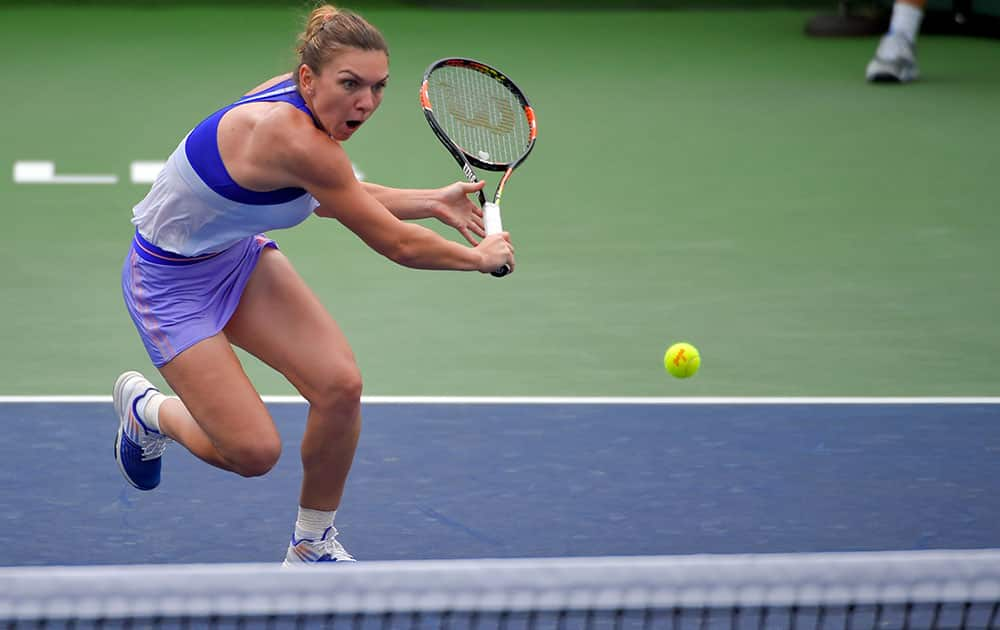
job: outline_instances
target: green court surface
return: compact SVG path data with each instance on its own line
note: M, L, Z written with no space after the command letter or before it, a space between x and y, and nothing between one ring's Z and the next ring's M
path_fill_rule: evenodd
M378 8L364 13L385 32L392 49L392 77L383 108L346 149L370 181L405 187L445 185L461 174L425 124L416 99L421 72L432 60L449 55L475 56L503 68L525 89L539 113L537 149L506 188L503 214L517 249L518 272L508 278L403 269L378 256L338 223L313 218L296 228L271 234L338 320L354 346L370 395L857 396L1000 395L1000 219L996 170L1000 159L1000 43L994 40L928 37L919 42L923 81L903 87L866 85L862 72L876 45L873 39L809 39L801 33L807 11L454 11ZM164 159L194 123L263 80L289 69L302 11L254 6L243 8L0 8L0 65L5 86L0 125L0 201L7 235L0 253L3 340L0 394L109 394L115 375L126 369L153 371L121 302L118 273L131 236L130 211L149 186L129 182L131 161ZM109 173L120 177L115 185L14 184L11 174L15 160L53 160L59 173ZM666 346L684 339L702 350L702 371L686 382L666 376L661 361ZM246 356L247 370L264 394L294 393L278 375Z

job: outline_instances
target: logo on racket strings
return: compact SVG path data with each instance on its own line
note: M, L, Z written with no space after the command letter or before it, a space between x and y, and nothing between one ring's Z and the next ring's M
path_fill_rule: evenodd
M517 116L514 108L508 100L497 96L491 96L486 99L474 99L445 82L441 82L437 85L441 88L447 113L459 123L468 127L482 128L500 135L510 134L515 128Z

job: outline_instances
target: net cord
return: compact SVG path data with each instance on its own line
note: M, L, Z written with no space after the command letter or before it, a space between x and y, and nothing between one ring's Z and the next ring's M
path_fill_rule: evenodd
M408 611L429 612L607 610L822 607L920 603L1000 603L1000 549L990 550L797 554L717 555L534 559L504 559L380 562L288 569L268 564L156 565L0 568L0 619L159 617L222 615L374 614Z

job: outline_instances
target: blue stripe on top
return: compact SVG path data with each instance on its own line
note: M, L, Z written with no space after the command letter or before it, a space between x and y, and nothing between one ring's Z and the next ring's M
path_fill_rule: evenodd
M288 79L267 89L247 96L216 112L197 125L188 136L185 145L186 157L198 176L215 192L229 200L250 205L271 205L285 203L307 194L303 188L291 187L263 192L249 190L236 183L226 169L219 152L217 137L219 121L230 109L243 104L255 102L287 102L309 115L312 120L316 120L299 93L292 79Z
M184 256L162 249L151 243L140 234L137 229L134 235L133 246L134 251L141 257L146 260L153 263L170 266L184 266L193 264L213 258L223 252L220 252L192 257Z

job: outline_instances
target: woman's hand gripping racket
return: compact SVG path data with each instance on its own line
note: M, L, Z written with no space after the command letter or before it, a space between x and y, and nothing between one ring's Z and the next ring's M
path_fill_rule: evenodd
M425 72L420 91L420 100L426 118L435 134L456 160L469 181L474 183L479 181L472 167L493 171L505 171L496 189L492 202L487 201L483 191L479 190L479 199L483 210L486 235L503 232L499 206L504 187L513 172L526 158L533 148L536 136L536 122L534 112L523 92L503 73L481 62L464 58L448 58L434 62ZM491 274L498 278L510 273L510 266L505 264Z

